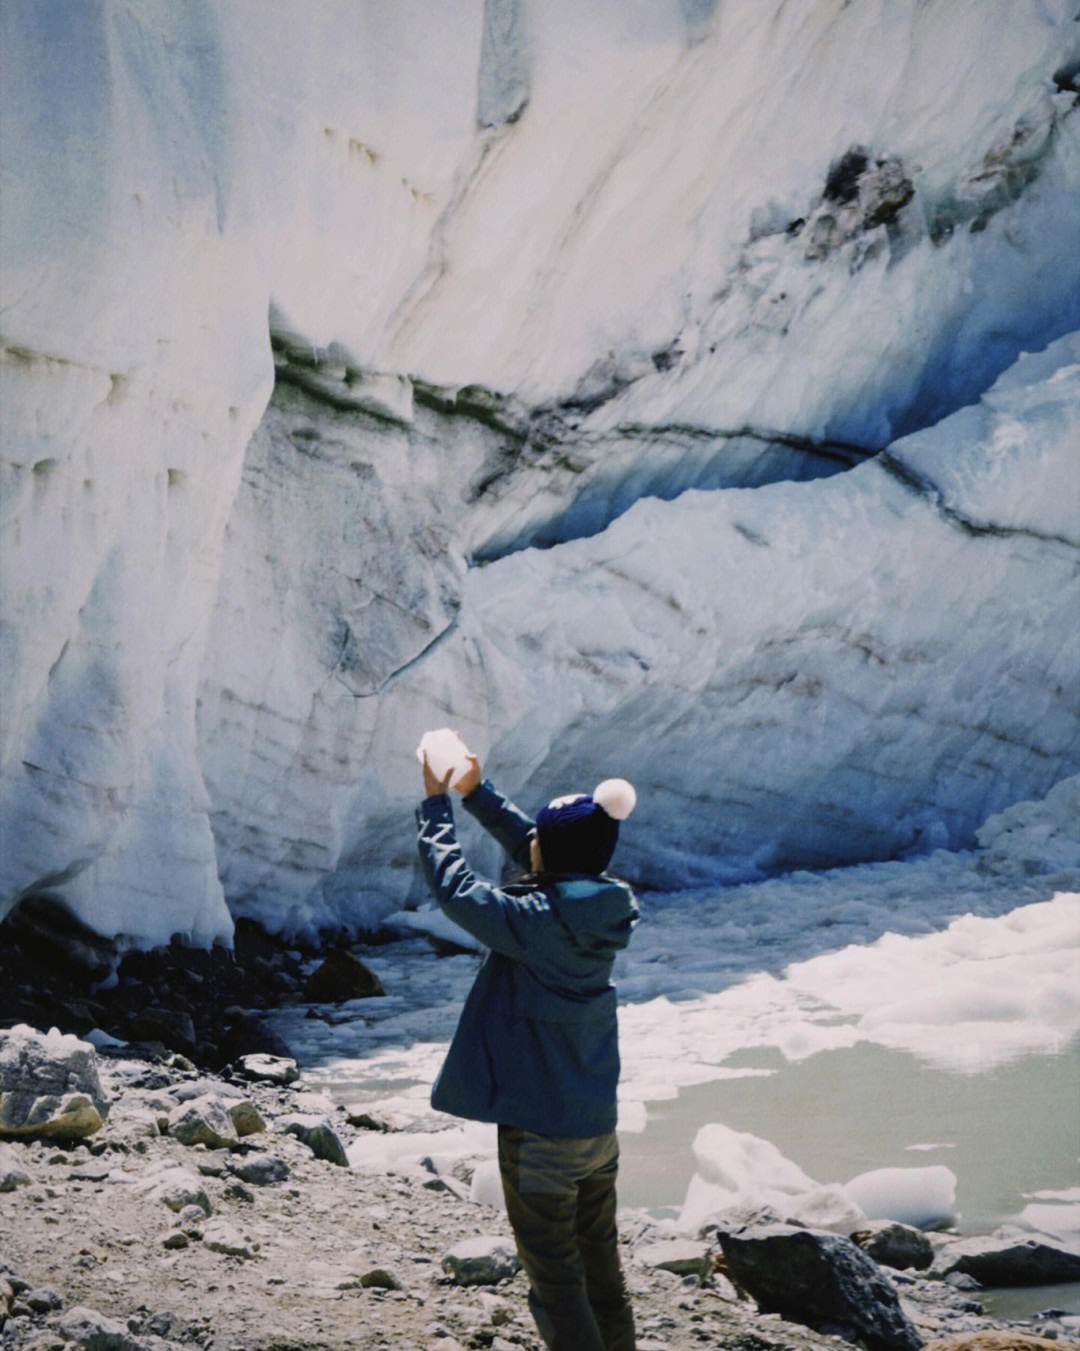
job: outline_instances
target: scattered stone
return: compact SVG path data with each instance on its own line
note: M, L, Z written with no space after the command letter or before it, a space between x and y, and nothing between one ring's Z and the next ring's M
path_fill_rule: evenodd
M989 1238L978 1237L959 1240L948 1244L937 1252L930 1270L932 1274L950 1279L957 1274L971 1277L985 1287L1047 1285L1080 1280L1080 1254L1056 1246L1044 1238L995 1235Z
M0 1194L14 1191L20 1186L29 1185L33 1182L31 1176L23 1169L21 1161L7 1146L0 1146Z
M225 1187L224 1195L227 1200L241 1202L248 1204L254 1201L254 1195L240 1180L234 1180Z
M1074 1346L1078 1344L1043 1337L1018 1331L992 1329L942 1338L926 1344L922 1351L1061 1351L1065 1347Z
M161 1242L164 1248L170 1250L184 1249L188 1247L191 1241L190 1237L180 1229L168 1230L162 1237Z
M512 1321L513 1313L509 1305L504 1300L486 1291L479 1293L479 1303L489 1324L494 1327L502 1326Z
M168 1133L182 1144L189 1146L202 1144L211 1149L226 1148L237 1142L239 1138L230 1113L220 1099L209 1094L177 1107L169 1116Z
M55 1028L46 1035L22 1023L0 1031L0 1138L64 1140L78 1140L100 1129L109 1107L100 1085L95 1047L73 1036L61 1034Z
M349 1125L357 1129L385 1133L395 1132L401 1129L401 1123L391 1115L358 1107L351 1109L346 1108L346 1115Z
M199 1205L187 1205L178 1214L177 1227L188 1237L194 1239L200 1239L203 1234L207 1215Z
M59 1321L58 1330L66 1340L78 1343L87 1351L141 1351L140 1344L119 1321L107 1317L90 1308L82 1306L76 1306L63 1315Z
M28 1290L21 1296L22 1300L33 1313L40 1314L50 1313L62 1308L64 1302L61 1296L54 1290L44 1288Z
M513 1243L501 1237L481 1236L456 1245L443 1258L442 1267L455 1283L462 1286L477 1285L493 1285L516 1274L521 1266Z
M915 1269L922 1270L929 1267L933 1259L933 1248L926 1234L909 1226L889 1221L873 1221L851 1235L852 1241L878 1263L898 1270Z
M208 1217L211 1213L210 1201L199 1177L182 1167L174 1167L152 1175L142 1185L141 1190L149 1194L152 1199L162 1202L170 1209L178 1213L188 1205L199 1206Z
M259 1053L282 1059L291 1059L291 1053L287 1044L258 1017L239 1009L225 1010L226 1025L217 1042L217 1059L229 1063L234 1062L249 1055ZM204 1048L203 1059L210 1059Z
M193 1020L187 1012L173 1008L145 1007L128 1016L124 1029L129 1040L136 1043L160 1042L167 1052L174 1051L195 1053L197 1044Z
M50 1330L46 1329L32 1337L24 1345L24 1351L67 1351L68 1345L62 1338Z
M203 1235L203 1245L212 1251L231 1256L250 1257L254 1255L253 1249L234 1227L226 1221L216 1218L206 1225Z
M853 1329L871 1351L918 1351L922 1340L901 1308L896 1291L874 1262L851 1241L828 1231L810 1230L783 1223L745 1228L733 1233L718 1232L726 1263L736 1284L749 1292L763 1313L771 1313L816 1328L841 1326Z
M261 1114L254 1104L247 1100L241 1100L229 1104L227 1110L238 1137L243 1138L266 1130L266 1124Z
M706 1244L699 1241L676 1239L665 1239L643 1245L635 1249L634 1258L642 1265L648 1268L668 1271L680 1276L695 1276L703 1279L710 1268L710 1254Z
M307 1146L316 1157L343 1167L349 1167L348 1159L340 1140L326 1119L312 1115L294 1115L283 1120L281 1127L284 1132L294 1136Z
M242 1181L253 1185L262 1186L286 1180L289 1175L289 1167L283 1159L267 1153L251 1154L239 1163L230 1165L230 1171Z
M384 996L385 991L377 976L347 949L341 948L331 954L309 977L304 988L304 995L307 1000L318 1003L340 1003L351 999Z
M178 1084L172 1088L170 1095L177 1103L189 1101L209 1095L215 1097L220 1096L222 1089L221 1083L217 1080L205 1077L200 1077L190 1081ZM178 1056L173 1056L172 1062L183 1058ZM172 1110L172 1103L166 1107L166 1111ZM167 1101L166 1095L160 1096Z
M395 1274L383 1268L374 1268L358 1276L358 1284L363 1288L373 1288L395 1290L403 1289L403 1283Z
M242 1077L255 1081L264 1081L286 1085L296 1081L299 1077L299 1071L296 1061L291 1058L262 1053L255 1053L241 1056L237 1068Z

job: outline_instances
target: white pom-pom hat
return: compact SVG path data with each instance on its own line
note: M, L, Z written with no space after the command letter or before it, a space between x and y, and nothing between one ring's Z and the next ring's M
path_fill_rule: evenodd
M541 810L537 817L537 838L544 868L547 872L598 874L604 871L611 857L618 839L619 822L628 818L636 803L636 791L626 779L608 779L599 784L592 794L557 798Z
M635 808L637 799L635 789L627 780L620 778L606 779L596 787L592 794L593 801L615 820L620 821L625 820Z

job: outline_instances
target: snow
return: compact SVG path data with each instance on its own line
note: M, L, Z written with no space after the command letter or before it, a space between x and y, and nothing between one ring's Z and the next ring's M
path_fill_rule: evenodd
M927 4L631 3L587 12L562 0L520 12L515 5L323 2L318 23L288 0L220 0L195 7L100 0L71 16L27 3L4 7L3 453L0 911L31 890L53 892L96 929L138 943L227 941L238 913L287 931L374 924L418 899L408 811L417 792L412 747L427 726L458 725L526 805L623 773L641 794L624 855L636 880L672 887L971 845L984 819L1080 770L1075 603L1077 389L1080 255L1075 248L1080 119L1051 76L1076 46L1068 0L1020 0L1003 15L974 0ZM847 204L825 191L839 156L864 145L872 172ZM316 395L292 387L284 333L307 351ZM890 444L890 458L841 470Z

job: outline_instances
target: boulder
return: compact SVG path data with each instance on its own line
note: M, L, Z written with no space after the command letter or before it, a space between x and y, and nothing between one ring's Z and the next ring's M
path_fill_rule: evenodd
M678 1239L663 1239L644 1244L635 1249L634 1256L639 1263L647 1268L668 1271L680 1276L704 1277L710 1268L710 1252L707 1244L702 1241Z
M147 1007L131 1013L125 1023L125 1035L130 1041L138 1043L150 1043L159 1042L170 1050L194 1054L197 1045L193 1020L186 1011L173 1008Z
M36 967L49 974L56 983L55 988L69 988L73 983L85 985L105 980L116 967L119 955L116 943L93 930L76 918L60 898L46 893L27 895L8 913L3 922L0 944L11 947L19 946L25 969Z
M403 1283L394 1273L384 1268L373 1268L358 1275L357 1284L363 1289L376 1289L399 1290L403 1288Z
M266 1131L266 1125L262 1116L254 1104L246 1100L241 1100L228 1104L227 1110L237 1134L240 1138L245 1138L253 1134Z
M70 1342L75 1342L86 1351L142 1351L142 1343L130 1334L124 1324L83 1306L75 1306L62 1315L58 1324L59 1333Z
M224 1220L216 1219L207 1224L203 1233L203 1243L206 1248L225 1255L249 1257L254 1255L252 1247L231 1224Z
M455 1283L462 1286L495 1284L516 1274L521 1266L513 1242L500 1237L480 1236L457 1245L444 1256L442 1267Z
M899 1270L912 1269L922 1270L929 1267L933 1259L933 1248L927 1235L919 1230L903 1224L887 1221L873 1221L851 1235L852 1241L877 1263Z
M1080 1281L1080 1254L1061 1247L1043 1236L1000 1235L962 1239L948 1244L937 1252L930 1270L932 1275L948 1278L956 1274L968 1275L985 1287L1027 1286Z
M291 1058L262 1053L254 1053L241 1056L237 1065L238 1071L242 1077L249 1080L275 1083L286 1085L296 1081L300 1077L296 1061Z
M215 1032L215 1043L220 1061L230 1063L252 1054L262 1054L282 1058L290 1058L291 1052L284 1040L256 1016L238 1009L226 1011L224 1029Z
M304 988L304 997L308 1000L319 1003L340 1003L349 999L383 996L385 991L377 976L347 949L341 948L332 953L309 977Z
M178 1213L191 1204L199 1206L207 1216L211 1213L211 1206L207 1194L199 1177L182 1167L173 1167L151 1175L142 1182L139 1191L164 1204L170 1209Z
M230 1171L243 1182L258 1186L267 1185L287 1179L289 1172L288 1164L282 1159L268 1153L258 1153L249 1156L238 1163L231 1165Z
M228 1147L236 1143L239 1137L229 1111L219 1098L208 1094L176 1107L169 1115L168 1133L182 1144L190 1146L202 1144L211 1149Z
M82 1139L100 1129L109 1109L99 1080L96 1051L92 1045L53 1029L47 1035L23 1024L0 1031L0 1138L66 1141Z
M816 1329L850 1328L871 1351L917 1351L923 1343L913 1324L902 1311L897 1292L874 1262L850 1240L827 1231L811 1230L785 1224L770 1224L717 1233L732 1279L755 1299L762 1313L773 1313Z
M349 1167L349 1162L340 1140L329 1123L325 1118L313 1115L300 1114L285 1118L280 1126L284 1132L294 1136L306 1144L316 1157L344 1167Z

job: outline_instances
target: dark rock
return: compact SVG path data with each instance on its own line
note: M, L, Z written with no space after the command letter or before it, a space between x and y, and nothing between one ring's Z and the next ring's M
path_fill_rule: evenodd
M33 1313L42 1314L56 1311L63 1307L63 1299L55 1290L41 1288L28 1290L22 1297L26 1304Z
M727 1266L735 1282L752 1296L763 1313L773 1313L816 1329L841 1327L851 1328L871 1351L918 1351L922 1339L901 1308L896 1291L873 1261L850 1240L831 1233L782 1224L748 1227L732 1233L718 1232Z
M278 1056L260 1053L241 1056L236 1067L236 1072L241 1078L253 1081L262 1081L286 1085L294 1082L300 1077L296 1061L289 1056Z
M866 1228L851 1234L851 1240L876 1262L899 1270L928 1268L933 1260L933 1248L926 1234L909 1226L889 1221L879 1221L868 1224Z
M858 194L860 177L868 166L869 158L867 150L861 146L853 146L838 160L831 164L827 175L824 193L825 200L840 203L846 203L853 200Z
M313 1002L324 1003L337 1003L356 998L363 998L386 995L380 980L354 955L343 948L332 953L309 977L304 988L305 998Z
M192 1019L189 1014L175 1008L147 1007L130 1016L126 1024L127 1039L136 1042L149 1042L158 1041L171 1051L179 1051L186 1054L195 1051L196 1045L195 1031Z
M1080 1280L1080 1255L1037 1237L998 1237L961 1239L939 1250L931 1268L931 1273L951 1280L958 1275L968 1276L986 1287L1003 1287L1056 1284Z
M8 913L0 927L0 947L8 949L17 948L28 965L52 976L52 981L66 986L74 982L84 987L107 978L116 967L119 955L115 942L99 934L77 919L59 897L44 892L26 896Z
M360 1275L358 1279L359 1285L363 1288L369 1288L399 1290L403 1288L400 1279L392 1273L382 1268L375 1268Z
M233 1062L247 1055L258 1053L284 1058L291 1058L291 1051L283 1039L273 1032L257 1017L236 1010L217 1039L219 1051L224 1061Z
M443 1269L457 1285L493 1285L516 1274L520 1267L520 1262L513 1243L503 1238L481 1236L459 1243L445 1255L442 1264Z
M379 1111L373 1112L360 1107L346 1110L347 1119L351 1127L368 1131L387 1133L395 1132L401 1129L401 1123L396 1119Z
M287 1163L282 1159L269 1154L252 1154L240 1162L230 1164L230 1171L243 1182L260 1186L286 1180L290 1174Z
M323 1118L311 1115L297 1115L285 1119L281 1124L281 1128L284 1132L295 1136L308 1146L316 1157L343 1167L349 1167L348 1159L340 1140L328 1122Z

